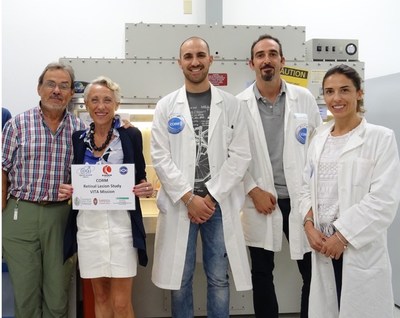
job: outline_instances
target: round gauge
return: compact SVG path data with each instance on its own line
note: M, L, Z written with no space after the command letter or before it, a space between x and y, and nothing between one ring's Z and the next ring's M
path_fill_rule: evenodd
M350 55L354 55L357 51L357 46L353 43L349 43L346 47L345 49L346 53Z

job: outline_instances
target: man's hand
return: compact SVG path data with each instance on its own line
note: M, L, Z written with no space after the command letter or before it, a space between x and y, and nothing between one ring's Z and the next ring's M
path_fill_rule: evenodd
M249 192L249 195L253 201L255 207L258 212L264 214L270 214L275 210L276 204L276 198L270 193L261 189L262 188L256 187Z
M73 193L73 188L71 184L61 184L59 187L58 199L61 201L63 201L67 200L71 198Z
M208 195L204 198L197 195L193 195L189 192L182 197L182 199L186 206L188 210L188 217L192 223L200 224L204 223L211 218L215 210L215 204L212 200Z

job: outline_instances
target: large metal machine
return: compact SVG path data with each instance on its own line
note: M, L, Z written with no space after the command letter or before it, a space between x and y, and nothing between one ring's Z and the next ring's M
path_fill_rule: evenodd
M251 43L263 34L269 34L280 39L287 65L282 71L282 77L288 82L306 87L312 92L318 103L323 117L328 117L321 93L321 81L326 71L335 64L345 63L351 65L363 76L365 63L358 61L358 40L317 39L306 41L305 26L247 26L225 25L195 25L128 23L125 26L125 59L118 58L64 57L59 60L74 67L77 83L72 108L83 118L88 118L83 101L82 89L86 83L101 75L109 77L120 84L122 92L121 112L142 130L144 141L144 152L146 161L149 165L147 170L149 180L158 181L151 166L151 159L149 153L150 125L154 108L159 99L183 85L183 75L178 65L179 47L184 40L192 36L203 37L209 44L214 60L210 70L209 79L215 85L235 95L242 91L254 81L254 73L248 65ZM135 283L133 300L137 317L170 317L170 296L168 291L161 290L152 285L150 277L151 272L155 225L157 213L153 198L142 202L148 239L150 261L147 269L139 268ZM276 255L275 283L281 312L299 312L301 283L296 263L290 259L286 240L282 252ZM201 316L206 315L206 285L201 266L197 266L194 282L195 314ZM231 283L231 315L253 314L252 297L251 292L236 292Z
M74 67L78 82L89 82L100 75L108 76L121 85L123 98L121 109L154 108L155 103L163 96L181 86L183 82L182 75L177 62L179 55L180 44L190 36L199 36L205 39L209 44L214 60L209 78L213 84L236 95L248 86L254 81L254 73L249 67L248 62L252 42L263 34L270 34L280 39L286 61L286 67L282 72L283 77L289 82L307 87L313 94L322 107L324 103L321 94L321 80L327 69L336 64L347 63L356 69L363 76L365 63L358 61L358 40L313 39L306 42L304 26L244 26L222 25L190 25L127 23L125 27L125 59L80 57L76 58L63 57L59 60ZM83 105L82 94L76 93L74 101L75 105Z

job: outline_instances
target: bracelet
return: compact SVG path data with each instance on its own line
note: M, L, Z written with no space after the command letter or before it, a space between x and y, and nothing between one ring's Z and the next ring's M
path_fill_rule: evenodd
M303 226L304 227L308 221L312 222L314 226L314 219L311 217L307 217L304 219Z
M186 203L185 204L185 205L187 208L192 201L195 196L195 195L193 192L190 197Z
M345 250L347 248L347 244L341 239L337 232L335 232L335 235L342 244L343 244Z

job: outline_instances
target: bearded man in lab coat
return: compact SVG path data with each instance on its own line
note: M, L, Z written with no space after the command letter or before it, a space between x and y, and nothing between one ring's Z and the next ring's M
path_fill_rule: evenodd
M229 318L229 285L228 268L230 264L237 290L248 290L252 288L249 264L240 219L240 212L244 199L243 190L241 182L251 160L247 128L243 118L245 109L234 96L216 88L208 81L208 72L213 60L207 42L199 37L191 37L181 44L179 64L185 77L185 86L161 99L156 106L151 135L151 150L152 162L161 184L157 199L159 211L155 241L154 263L152 273L152 280L158 288L171 289L172 317L194 317L193 304L192 284L196 259L196 243L199 230L202 240L204 269L207 277L207 316L213 318Z
M252 160L244 181L246 196L242 219L246 242L249 247L252 265L253 299L255 313L257 318L278 318L279 310L273 279L274 252L281 251L283 231L289 240L291 258L297 260L299 269L303 279L301 303L301 318L308 317L308 301L311 278L311 261L310 248L305 237L301 218L298 212L298 200L309 139L313 129L322 122L317 104L314 97L307 89L287 83L279 76L285 62L280 41L269 35L262 35L252 44L250 66L256 75L256 82L238 95L239 99L246 102L251 115L247 117Z

